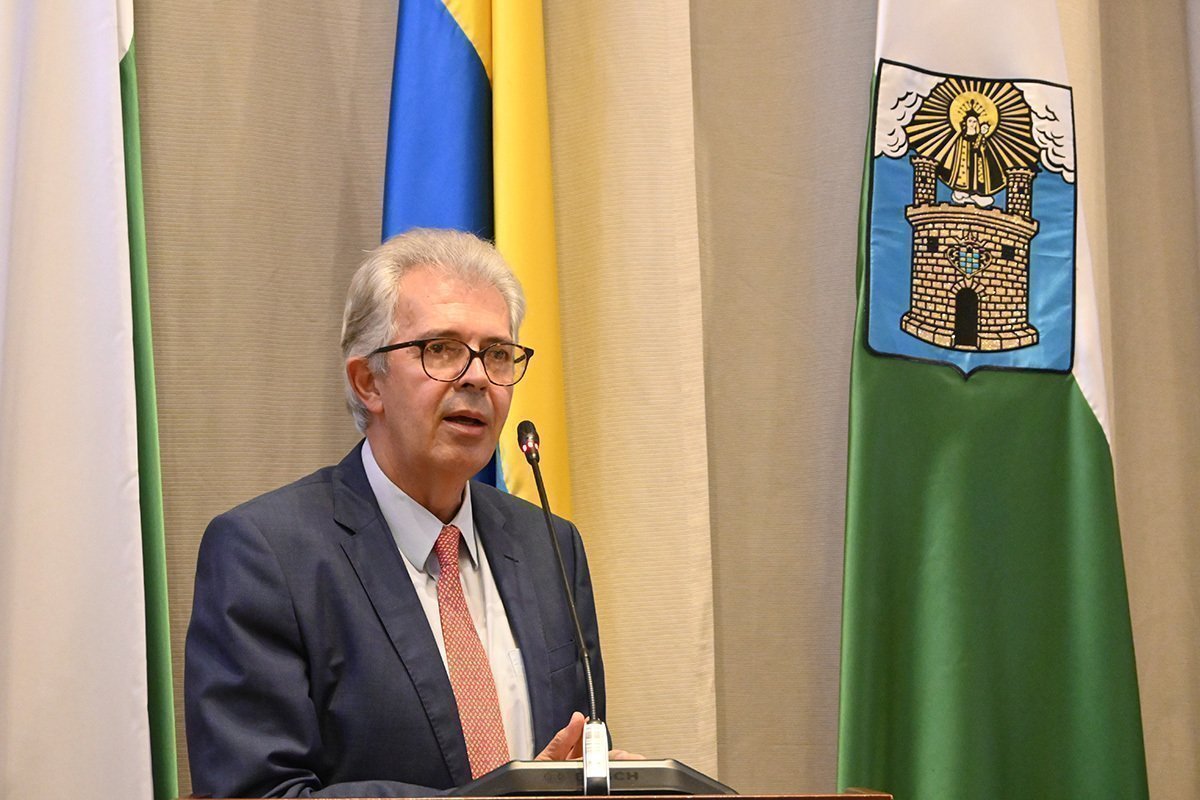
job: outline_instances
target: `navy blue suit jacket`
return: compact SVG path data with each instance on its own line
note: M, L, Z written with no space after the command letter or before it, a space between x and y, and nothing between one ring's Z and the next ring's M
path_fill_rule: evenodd
M185 694L187 737L194 793L218 796L416 796L433 794L471 780L465 744L451 687L425 614L361 465L361 443L341 462L222 514L209 524L199 550L192 617L186 643ZM523 660L531 707L536 752L541 750L576 710L587 712L586 688L557 566L540 508L477 482L471 487L475 523ZM604 713L603 676L591 583L580 536L572 524L556 517L555 524L592 661L600 713Z

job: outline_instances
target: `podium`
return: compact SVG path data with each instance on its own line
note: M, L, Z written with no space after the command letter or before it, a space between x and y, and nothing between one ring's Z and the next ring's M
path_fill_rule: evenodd
M770 795L753 794L741 795L731 788L675 760L674 759L613 761L610 767L610 797L635 797L639 800L680 800L681 796L701 800L728 800L732 795L749 800L895 800L890 793L851 787L844 793L793 793ZM480 800L508 800L517 797L527 800L560 800L565 797L601 797L605 795L584 795L582 773L579 762L544 762L514 761L500 767L471 782L450 791L449 797L468 797ZM417 800L442 800L438 798L421 798ZM343 800L365 800L361 798L343 798Z
M493 799L518 797L542 800L548 798L583 797L583 775L579 762L547 762L513 761L451 791L449 796ZM724 798L738 794L734 789L673 759L659 760L610 761L609 777L610 795L636 797L640 799L677 800L681 797ZM852 789L845 794L742 795L750 800L819 800L830 798L853 798L857 800L893 800L890 794L861 789Z
M737 795L745 800L894 800L893 795L869 790L850 790L845 793L835 794L790 794L768 795ZM645 794L638 796L640 800L677 800L681 795L663 795ZM530 795L525 796L525 800L558 800L561 796ZM695 795L696 800L718 800L725 795ZM503 798L483 798L480 800L506 800Z
M894 800L893 795L869 790L849 790L845 793L835 794L815 794L737 795L745 800ZM678 800L680 795L663 795L645 794L638 796L640 800ZM562 795L525 795L523 800L559 800ZM695 795L696 800L718 800L726 795ZM481 798L481 800L505 800L505 798ZM435 797L424 800L437 800Z

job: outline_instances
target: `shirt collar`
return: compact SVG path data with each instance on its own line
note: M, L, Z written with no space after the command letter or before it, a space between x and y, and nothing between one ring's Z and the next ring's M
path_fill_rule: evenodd
M372 490L399 550L411 564L421 571L436 576L439 571L437 559L432 551L444 524L439 519L400 489L383 472L374 457L369 441L364 441L361 453L363 465ZM463 494L462 504L451 522L460 529L472 564L478 564L477 545L473 520L470 485L467 481Z

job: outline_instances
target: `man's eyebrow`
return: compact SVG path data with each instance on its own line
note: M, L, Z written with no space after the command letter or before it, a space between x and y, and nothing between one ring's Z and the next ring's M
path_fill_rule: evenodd
M457 339L465 342L465 338L460 331L453 329L434 329L426 332L418 338L424 339L445 338ZM506 343L511 342L515 343L514 339L506 335L507 336L496 336L486 337L480 340L480 344L483 346L504 342Z

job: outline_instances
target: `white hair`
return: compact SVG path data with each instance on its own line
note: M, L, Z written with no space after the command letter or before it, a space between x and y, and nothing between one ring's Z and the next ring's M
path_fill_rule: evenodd
M429 267L469 284L491 286L499 291L508 309L510 334L515 340L525 313L525 299L520 283L494 245L470 233L452 230L415 228L391 238L367 254L350 282L343 318L341 346L344 359L366 356L376 349L388 345L396 332L395 310L400 296L400 281L411 269ZM351 385L347 374L345 378L346 401L358 431L364 432L370 420L370 414ZM387 372L386 353L368 358L368 366L374 374L381 375Z

